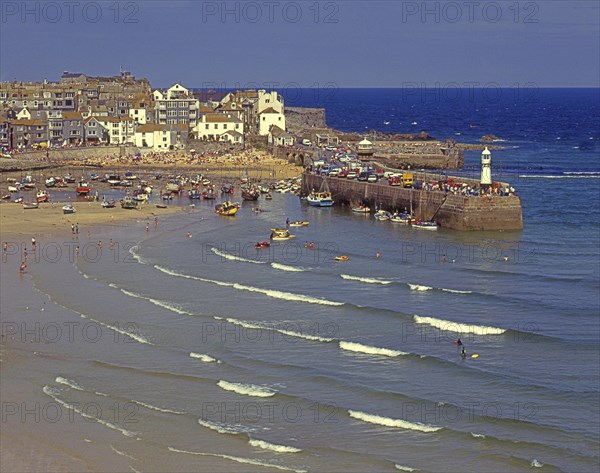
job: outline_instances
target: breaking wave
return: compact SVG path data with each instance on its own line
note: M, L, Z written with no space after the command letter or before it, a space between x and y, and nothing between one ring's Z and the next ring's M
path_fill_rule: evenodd
M263 264L266 262L262 261L259 261L245 258L233 255L232 254L221 251L214 247L210 250L217 255L222 257L228 260L234 261L238 261L256 264Z
M60 377L56 377L55 382L61 384L68 386L75 390L84 391L84 388L78 384L74 381L65 378L58 376Z
M113 430L119 431L119 432L128 437L135 437L136 434L120 427L112 423L103 420L89 414L79 409L76 405L72 405L64 401L57 397L57 392L47 385L43 387L43 392L50 397L56 402L66 408L66 409L74 411L82 417L99 423Z
M106 327L114 331L130 338L140 343L144 344L153 345L149 340L142 336L138 334L104 323L94 319L84 314L80 314L81 317Z
M232 318L228 318L214 317L218 320L225 320L230 323L236 325L251 329L264 330L270 330L284 335L303 339L313 341L325 342L326 343L334 341L334 339L295 331L276 328L271 325L258 324L239 320Z
M189 355L191 358L198 359L203 362L208 363L222 363L218 360L208 355L191 352Z
M198 419L198 424L204 427L222 434L229 434L236 435L250 432L254 429L240 425L233 425L217 422L213 422L202 419Z
M301 302L324 305L335 306L340 306L345 304L342 302L331 301L326 299L317 298L306 295L274 290L266 289L243 285L238 283L232 283L191 276L164 268L158 265L153 266L158 270L168 275L210 283L226 287L231 287L235 289L251 292L261 293L269 297L290 301Z
M304 272L305 270L301 268L290 266L285 265L278 263L271 263L271 267L274 269L290 272Z
M348 410L349 415L354 418L366 422L383 426L399 428L424 432L434 432L439 430L442 428L419 423L414 423L399 419L395 419L369 414L358 411Z
M338 346L342 349L349 351L366 354L393 357L404 355L408 355L408 353L390 349L370 346L357 343L354 342L340 341Z
M437 288L429 286L423 285L413 284L407 283L407 284L411 290L416 291L425 292L423 291L437 290L445 292L461 294L471 294L472 292L473 291L459 290L443 288Z
M132 400L130 401L145 408L152 410L160 412L165 413L180 415L186 414L185 412L177 411L169 409L162 408L149 404L140 401Z
M506 332L506 329L504 329L493 327L466 324L428 317L424 317L416 315L413 317L416 324L427 324L439 329L459 333L465 333L485 336L486 335L500 335Z
M274 451L280 453L297 453L302 451L301 449L293 447L275 444L269 443L265 441L253 439L249 439L249 444L255 447L261 448L262 449Z
M168 450L173 452L194 455L204 456L208 456L226 459L234 461L240 463L253 465L263 467L272 468L285 471L290 471L298 473L306 473L306 470L300 470L275 464L265 462L254 459L248 458L238 457L229 455L199 452L195 452L182 450L171 447L168 447Z
M127 295L131 297L145 300L159 307L163 308L181 315L194 315L191 313L186 311L179 308L175 305L171 303L166 302L143 296L139 294L131 292L121 288L119 288L123 294Z
M373 278L353 276L345 274L340 274L340 277L346 280L349 280L358 281L370 284L374 284L387 285L392 283L393 281L386 280L377 278Z
M263 386L254 385L250 384L236 383L229 382L224 380L220 380L217 384L219 387L225 390L235 392L239 394L255 397L270 397L276 394L277 391L275 391Z

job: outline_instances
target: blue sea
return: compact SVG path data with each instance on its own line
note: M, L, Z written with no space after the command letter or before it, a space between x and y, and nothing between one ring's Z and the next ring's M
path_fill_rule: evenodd
M89 253L75 261L31 265L24 281L8 282L15 294L9 303L3 295L3 310L26 312L25 305L45 305L48 320L86 324L111 335L92 343L75 333L73 343L37 344L27 374L31 389L60 406L79 406L74 422L87 426L76 452L85 459L87 445L96 445L95 453L137 471L282 471L343 472L425 471L513 472L528 471L596 472L600 465L600 90L592 89L501 89L494 91L466 90L455 100L444 92L389 89L340 89L316 96L311 88L286 105L327 107L327 124L340 130L368 134L370 130L399 133L426 131L437 138L477 144L482 135L495 134L506 148L491 152L494 176L512 184L523 202L523 231L461 232L442 229L432 233L355 214L343 208L320 209L307 206L292 194L275 194L272 201L258 201L265 211L258 213L246 202L234 219L215 216L212 202L200 202L193 210L162 219L146 233L146 221L94 230L93 239L106 242L101 256ZM297 238L255 251L253 243L268 239L271 228L284 226L286 218L310 221L310 226L291 229ZM465 153L466 175L477 174L480 152ZM463 358L455 341L460 338L468 354ZM350 256L344 263L333 259L340 253ZM111 251L106 244L111 237L117 245ZM81 406L99 405L95 412ZM36 295L27 293L31 281Z

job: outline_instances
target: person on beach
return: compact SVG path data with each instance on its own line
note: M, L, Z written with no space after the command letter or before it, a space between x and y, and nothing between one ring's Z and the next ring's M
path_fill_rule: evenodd
M190 232L188 230L187 234L187 238L191 238L192 236Z
M446 261L446 256L447 255L443 254L441 260L442 263L445 263Z
M462 346L462 342L460 338L459 337L456 341L456 343L458 346Z
M113 249L114 245L114 244L112 237L109 241L109 245L110 249Z
M100 239L98 242L98 248L100 248L101 250L102 246L102 242Z
M158 226L158 218L156 215L154 218L154 225L157 226Z
M75 226L75 233L78 234L79 234L79 226L78 222Z
M23 252L24 260L25 261L27 261L28 257L28 255L27 248L25 247Z
M73 224L71 224L71 228L73 236L75 233L75 225Z
M27 268L27 266L25 262L21 262L20 267L19 265L19 270L22 275L24 273L26 268Z
M379 259L381 258L381 254L380 252L376 252L375 257L377 258L375 259Z
M467 353L466 349L463 344L461 352L461 356L463 359L466 358Z
M149 223L146 223L146 231L148 234L149 230Z
M76 257L79 257L80 253L80 248L78 244L75 249L75 253Z
M35 251L36 249L36 240L33 236L31 240L32 244L32 251Z
M286 220L286 226L289 226L290 222L290 218L288 217Z

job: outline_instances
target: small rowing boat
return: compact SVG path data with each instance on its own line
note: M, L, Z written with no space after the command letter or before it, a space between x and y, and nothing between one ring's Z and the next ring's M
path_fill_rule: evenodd
M290 222L289 225L291 227L302 227L307 226L311 223L307 221L293 221L295 222Z
M340 255L333 258L337 261L347 261L349 260L349 256L345 255Z

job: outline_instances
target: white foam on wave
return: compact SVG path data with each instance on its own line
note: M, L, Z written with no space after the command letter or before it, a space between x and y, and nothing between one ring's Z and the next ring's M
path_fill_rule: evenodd
M234 261L238 261L256 264L263 264L266 262L264 261L259 261L233 255L232 254L221 251L214 247L210 249L214 253L228 260Z
M266 289L243 285L238 283L232 283L214 280L198 277L188 275L167 269L158 265L153 266L163 273L178 277L210 283L225 287L231 287L235 289L251 292L261 293L269 297L290 301L333 306L340 306L345 304L341 302L332 301L325 299L317 298L305 295L275 290Z
M269 450L280 453L297 453L302 451L301 449L289 446L282 445L269 443L265 441L254 439L250 439L249 442L250 445L266 450Z
M85 319L90 320L98 324L106 327L114 331L130 338L140 343L144 344L153 345L149 340L142 336L137 334L99 321L88 316L84 314L80 314L81 317Z
M374 284L387 285L392 283L394 281L384 280L385 279L372 278L355 276L344 274L340 274L340 277L346 280L358 281L370 284Z
M198 419L198 424L204 427L222 434L228 434L235 435L252 432L254 430L249 427L244 426L240 425L234 425L217 422L213 422L202 419Z
M424 285L420 285L407 283L407 284L411 290L418 291L428 291L434 289L433 287L428 286Z
M273 262L271 265L272 268L278 270L290 272L303 272L306 270L301 268L285 265L278 263Z
M506 329L500 329L502 328L466 324L428 317L424 317L416 315L413 317L416 324L427 324L442 330L461 333L480 335L500 335L506 332Z
M266 387L250 384L237 383L229 382L224 380L220 380L217 384L222 389L253 397L270 397L276 394L277 391L275 391Z
M545 465L543 464L536 459L533 459L531 463L530 462L531 467L541 468Z
M397 470L410 472L417 471L419 471L414 468L413 468L397 464L394 465Z
M66 378L60 376L55 378L55 382L61 384L71 387L73 389L80 391L84 391L84 388L75 382Z
M338 346L342 349L349 351L366 354L393 357L404 355L408 355L409 354L401 351L399 351L385 348L381 348L357 343L354 342L340 341Z
M471 294L472 292L473 291L463 290L455 290L453 289L441 288L442 291L447 292L461 294Z
M121 288L119 288L122 293L130 297L136 298L140 299L145 300L159 307L163 308L181 315L194 315L191 313L186 311L179 308L175 305L171 303L155 299L138 294Z
M111 450L120 455L128 458L132 460L137 461L137 460L138 459L133 456L119 450L112 445L110 445Z
M221 361L214 358L208 355L191 352L190 352L189 356L192 358L197 359L203 362L208 363L221 363Z
M437 431L442 428L419 423L414 423L399 419L395 419L366 413L358 411L348 410L349 415L354 418L369 423L390 427L412 430L429 433Z
M518 178L545 179L600 179L600 175L519 175Z
M239 457L229 455L221 454L210 453L200 452L195 452L177 449L172 447L168 447L168 451L179 453L202 456L208 456L226 459L234 461L240 463L253 465L263 467L272 468L285 471L290 471L298 473L307 473L306 470L300 470L275 464L273 464L261 461L255 459Z
M145 258L141 257L137 252L138 249L139 251L139 246L135 245L128 249L129 254L133 257L132 258L135 260L140 264L147 264L148 262Z
M87 419L92 420L113 430L118 431L125 436L129 437L133 437L138 434L129 431L118 426L114 424L95 417L81 410L76 406L68 403L64 401L57 397L57 393L49 386L44 386L43 392L50 397L56 402L65 408L72 411L77 413L82 417Z
M600 171L588 171L584 172L563 172L563 174L568 175L600 175Z
M472 432L470 432L471 436L475 438L485 438L487 437L483 434L480 434Z
M317 341L327 343L334 341L334 339L325 337L321 337L316 335L307 334L290 330L276 328L270 325L268 326L266 325L253 323L232 318L228 318L224 319L220 317L215 317L215 319L220 320L225 320L230 323L236 325L251 329L262 330L268 330L273 331L279 333L283 335L304 339L312 341Z
M160 412L165 413L180 415L186 414L185 412L168 409L163 408L159 407L139 401L133 400L130 401L145 408L152 410Z

